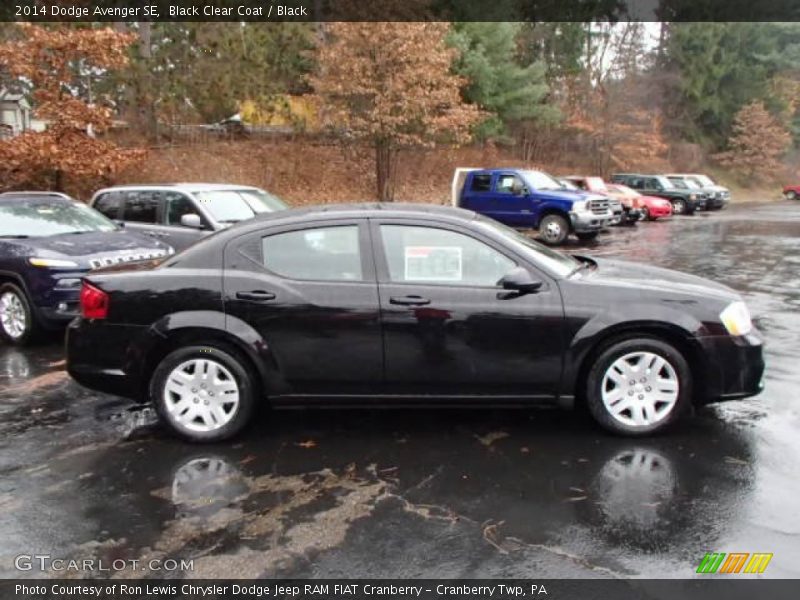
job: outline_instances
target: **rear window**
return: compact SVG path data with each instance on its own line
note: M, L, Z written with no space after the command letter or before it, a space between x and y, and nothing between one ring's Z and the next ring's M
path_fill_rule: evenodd
M286 203L263 190L249 189L232 189L230 190L215 190L194 192L195 197L218 223L233 223L249 219L260 213L277 211L287 209Z

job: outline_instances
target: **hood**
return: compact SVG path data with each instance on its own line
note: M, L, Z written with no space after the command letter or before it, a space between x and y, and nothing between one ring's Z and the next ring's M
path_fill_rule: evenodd
M171 255L174 251L169 245L149 237L122 230L108 232L91 232L79 234L65 234L37 238L35 237L12 241L18 247L17 255L39 256L46 258L65 258L73 260L82 267L91 268L123 262L151 259Z
M167 244L151 238L123 230L108 232L92 232L77 234L66 234L21 240L24 245L36 250L42 250L65 256L74 257L113 253L119 251L147 249L157 249L166 250L170 248Z
M592 284L634 288L674 294L683 294L704 300L717 300L723 303L727 303L741 299L740 295L734 290L726 286L701 277L673 270L625 261L591 257L598 267L594 270L586 272L586 281Z
M640 197L641 200L651 202L655 202L657 203L671 206L671 202L665 198L653 196L644 195Z
M576 202L586 200L599 200L606 199L606 196L591 192L567 190L535 190L535 195L539 198L545 200L555 200Z

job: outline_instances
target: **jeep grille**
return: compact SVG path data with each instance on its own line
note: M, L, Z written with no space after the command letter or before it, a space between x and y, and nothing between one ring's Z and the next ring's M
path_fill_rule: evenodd
M123 263L150 260L163 257L167 255L166 251L158 250L159 251L143 252L94 258L89 261L91 268L94 269Z

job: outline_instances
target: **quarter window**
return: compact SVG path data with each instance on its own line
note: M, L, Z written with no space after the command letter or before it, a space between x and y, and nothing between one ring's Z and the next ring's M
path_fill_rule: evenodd
M126 199L123 220L128 221L156 224L157 220L157 212L159 199L158 192L142 191L140 192L132 192L128 194Z
M391 281L402 283L428 283L491 287L496 286L501 278L516 266L515 262L482 242L463 234L438 228L400 225L381 225L381 232Z
M262 239L262 253L264 266L274 273L291 279L348 281L363 281L363 275L359 244L359 230L357 225L347 225L301 230L275 234Z

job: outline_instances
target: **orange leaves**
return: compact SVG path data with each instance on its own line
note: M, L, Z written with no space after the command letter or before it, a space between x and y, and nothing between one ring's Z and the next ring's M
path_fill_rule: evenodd
M746 105L737 112L728 144L729 150L718 154L714 157L723 165L735 169L746 177L767 178L774 176L781 167L780 159L791 143L791 136L784 126L769 113L762 102L756 101Z
M476 107L463 104L460 94L463 79L449 72L455 50L446 46L444 41L449 27L446 23L354 23L328 23L329 43L323 44L318 53L319 72L311 83L324 101L323 119L331 126L345 129L350 135L360 138L388 140L394 146L430 145L443 135L454 141L468 140L469 127L480 117Z
M110 29L55 27L49 28L23 23L18 25L24 34L24 39L0 44L0 61L11 75L26 80L30 86L36 116L48 122L47 130L39 133L29 132L0 143L0 167L5 185L16 186L42 180L47 174L58 173L86 177L107 177L144 155L143 151L123 149L88 135L87 130L100 134L110 123L111 109L98 103L89 103L75 93L79 82L98 73L126 66L128 58L127 51L135 36Z

